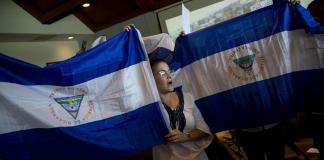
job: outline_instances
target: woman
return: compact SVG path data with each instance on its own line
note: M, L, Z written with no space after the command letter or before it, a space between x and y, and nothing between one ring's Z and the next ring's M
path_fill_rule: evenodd
M195 104L192 96L186 93L179 92L175 92L172 83L172 76L168 64L162 60L158 59L156 60L151 60L151 67L161 100L164 106L163 113L166 120L167 125L170 131L170 133L165 136L167 143L153 148L153 155L154 159L161 160L207 160L208 158L204 150L211 142L213 137L208 128Z
M157 146L153 148L153 158L156 160L209 160L204 150L212 141L213 137L194 102L193 98L190 94L179 91L174 91L172 75L171 75L168 63L172 63L172 52L174 45L171 37L161 34L163 35L144 38L145 48L148 53L153 74L163 106L162 112L166 122L167 126L170 131L165 137L167 143ZM135 26L131 24L124 27L124 31L128 31L135 27ZM145 43L151 44L149 46Z

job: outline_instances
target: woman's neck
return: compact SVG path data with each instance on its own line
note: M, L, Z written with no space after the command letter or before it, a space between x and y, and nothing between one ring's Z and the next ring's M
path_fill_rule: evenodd
M176 109L179 105L179 99L176 93L174 92L167 92L165 93L159 93L161 98L161 101L168 106L173 109Z
M161 99L163 103L167 102L171 100L172 92L166 92L164 93L159 93Z

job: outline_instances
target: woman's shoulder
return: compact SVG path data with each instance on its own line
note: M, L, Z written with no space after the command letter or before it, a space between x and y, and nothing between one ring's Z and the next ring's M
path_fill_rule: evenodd
M194 107L194 103L195 105L194 100L195 102L193 95L187 92L182 92L183 96L183 100L184 102L185 108L189 108L187 107L191 108Z
M187 92L182 92L184 99L186 96L186 98L194 100L193 95L191 93Z

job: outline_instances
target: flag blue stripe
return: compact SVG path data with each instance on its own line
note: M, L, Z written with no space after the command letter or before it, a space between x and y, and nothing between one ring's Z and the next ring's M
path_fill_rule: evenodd
M248 128L283 120L288 118L297 111L314 111L322 102L324 95L323 89L324 87L324 69L317 69L314 70L294 72L269 79L242 86L219 93L202 98L197 100L196 103L212 132L214 132L236 128Z
M300 13L305 10L305 9L300 6L288 6L287 2L284 2L275 4L239 17L210 27L178 38L176 42L175 53L175 60L181 63L181 67L184 67L198 60L218 53L238 46L260 40L280 32L312 27L318 27L319 23L309 20L307 22L303 19L296 16L296 14L303 14L305 18L312 18L307 11ZM323 31L318 33L324 33Z
M86 52L67 60L51 66L44 68L39 67L13 58L0 54L0 82L6 82L27 85L47 85L70 86L82 83L98 77L106 75L139 63L145 60L145 55L140 43L138 35L135 29L134 29L129 32L123 32L117 35L103 44Z
M144 106L134 111L99 121L72 127L66 127L43 129L32 129L13 132L0 135L0 157L7 160L26 159L32 158L33 160L56 159L115 159L129 156L159 144L164 143L164 137L168 132L168 131L159 108L158 102Z

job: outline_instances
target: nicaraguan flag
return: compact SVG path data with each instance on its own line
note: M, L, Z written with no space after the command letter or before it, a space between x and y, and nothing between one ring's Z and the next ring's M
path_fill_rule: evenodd
M297 110L313 109L320 106L324 97L324 40L323 29L310 15L304 8L299 5L288 6L287 2L282 2L222 23L179 38L176 43L175 56L182 66L183 89L191 92L196 99L196 103L212 132L235 128L246 128L276 122L288 118Z
M160 111L159 98L152 73L137 32L133 29L129 32L123 32L103 44L84 53L65 61L45 68L41 68L0 54L0 159L6 160L29 159L33 160L62 159L115 159L132 155L138 152L164 142L164 137L168 132Z

